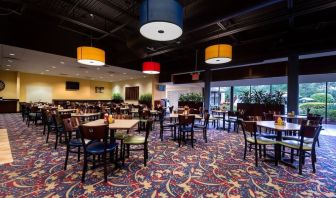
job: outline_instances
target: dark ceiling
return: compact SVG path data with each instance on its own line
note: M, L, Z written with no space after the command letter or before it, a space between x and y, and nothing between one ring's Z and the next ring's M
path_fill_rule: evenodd
M179 39L167 42L158 42L149 40L141 36L139 32L139 6L142 0L0 0L0 43L72 57L76 57L76 47L83 45L89 45L91 38L94 46L102 48L106 51L107 64L119 66L132 69L141 70L141 63L145 60L154 60L160 62L162 66L160 77L163 81L170 80L170 74L193 71L195 66L195 51L198 50L198 63L199 69L222 67L286 56L291 53L303 54L322 50L333 50L336 45L336 2L332 0L274 0L270 1L250 0L179 0L184 8L184 33ZM233 61L228 64L212 66L204 65L204 50L207 46L219 42L233 44Z

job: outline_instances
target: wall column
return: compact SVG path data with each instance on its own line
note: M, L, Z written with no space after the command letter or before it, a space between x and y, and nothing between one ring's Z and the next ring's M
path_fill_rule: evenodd
M211 86L212 74L210 69L207 69L205 72L205 76L204 81L205 85L204 86L204 110L211 110L209 109L210 105L210 92Z
M234 88L232 85L230 88L230 111L233 111L234 100L233 102L234 98Z
M298 114L298 108L299 88L299 60L298 55L294 54L291 54L288 58L288 84L287 93L288 99L287 108L287 112L295 111L295 114Z

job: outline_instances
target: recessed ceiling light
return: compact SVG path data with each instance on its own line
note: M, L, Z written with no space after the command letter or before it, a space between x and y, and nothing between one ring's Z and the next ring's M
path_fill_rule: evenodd
M43 72L39 73L43 75L45 73Z
M111 74L110 77L111 75L111 77L115 75Z
M128 73L123 73L125 75Z
M100 79L103 79L103 77L100 77Z
M8 62L12 63L14 61L12 60L8 60Z
M6 69L5 70L9 71L7 70L11 70L8 68Z
M51 71L47 69L45 71L47 72Z
M56 69L56 67L54 66L51 67L54 69Z
M100 67L97 67L97 70L100 70Z
M65 62L61 61L60 64L65 64Z
M12 66L8 64L5 66L10 67Z
M77 73L76 75L78 76L81 75Z
M87 71L85 71L85 73L90 73Z
M91 80L95 80L95 78L91 78Z
M130 79L134 79L132 76Z
M143 76L145 78L148 76Z
M15 54L13 53L9 53L10 56L15 56Z

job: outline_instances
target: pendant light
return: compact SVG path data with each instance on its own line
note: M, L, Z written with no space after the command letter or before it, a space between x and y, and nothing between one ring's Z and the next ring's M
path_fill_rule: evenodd
M195 55L195 72L191 73L192 79L194 81L200 80L199 79L200 74L197 70L197 67L198 63L197 65L198 55L198 50L196 50Z
M149 62L144 62L142 66L143 68L143 73L148 74L159 74L160 72L160 63L151 61L147 61Z
M77 62L82 64L94 66L101 66L105 65L105 51L98 48L86 46L82 46L77 48Z
M90 40L90 46L82 46L77 48L77 62L82 64L94 66L104 66L105 64L105 51L101 49L93 47L92 46L92 35L91 33ZM94 19L94 15L90 15L92 20Z
M205 62L208 64L221 64L229 62L232 60L232 46L227 44L216 44L218 45L213 45L206 48L205 51Z
M152 40L161 41L168 41L173 40L178 38L182 35L183 31L183 8L180 3L176 0L144 0L140 7L140 33L145 37Z

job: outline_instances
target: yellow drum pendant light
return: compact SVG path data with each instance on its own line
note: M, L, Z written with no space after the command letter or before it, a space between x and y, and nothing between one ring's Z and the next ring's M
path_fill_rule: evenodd
M82 64L94 66L101 66L105 65L105 51L98 48L85 46L82 46L77 48L77 62Z
M232 46L227 44L216 44L218 45L213 45L206 48L205 51L205 62L208 64L220 64L230 62L232 59Z

